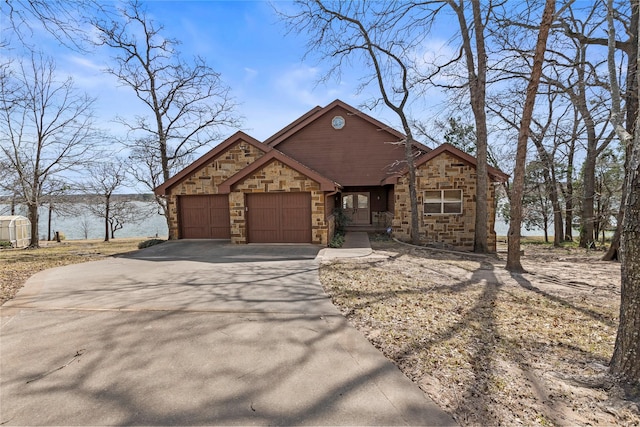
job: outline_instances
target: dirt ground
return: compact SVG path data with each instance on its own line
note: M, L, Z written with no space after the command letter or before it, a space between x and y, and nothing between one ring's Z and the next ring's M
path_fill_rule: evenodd
M368 257L324 264L320 271L321 281L334 302L357 328L436 402L463 425L617 425L640 426L640 390L629 388L624 390L607 376L607 365L613 350L618 318L620 291L620 264L598 261L603 252L574 249L555 249L540 245L525 246L522 262L528 273L513 276L504 270L506 254L499 249L498 257L482 257L416 248L389 241L372 241L373 254ZM136 249L138 240L111 242L65 242L35 251L21 250L0 251L0 303L12 298L30 275L47 268L91 260Z
M334 302L359 330L437 403L463 425L640 425L640 392L637 387L622 389L607 375L607 365L613 351L618 318L620 291L620 264L598 261L603 252L575 249L555 249L539 245L525 246L522 262L528 273L513 276L504 269L506 254L499 249L498 257L478 257L411 247L391 241L372 241L373 255L363 258L334 262L321 266L321 281Z

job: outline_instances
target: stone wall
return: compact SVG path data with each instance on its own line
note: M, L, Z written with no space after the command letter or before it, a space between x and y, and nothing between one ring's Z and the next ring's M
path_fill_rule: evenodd
M386 211L382 212L371 212L372 221L372 225L379 228L386 228L392 225L392 221L393 215L389 212Z
M232 191L229 196L230 200L231 232L231 242L236 243L247 243L247 236L245 210L245 194L250 193L283 192L311 192L311 223L312 233L311 240L313 244L328 245L329 229L325 213L325 201L324 192L320 190L320 185L316 182L278 161L274 160L232 187Z
M476 172L474 167L447 153L443 153L423 164L417 170L417 192L420 233L420 241L425 244L447 245L457 249L472 250L474 243L475 220ZM446 190L449 189L462 189L463 201L462 214L424 214L423 195L425 190ZM410 241L411 218L408 181L408 175L404 175L398 181L395 188L393 231L395 236L402 240ZM493 183L489 183L488 192L488 246L491 251L496 251L495 218L495 188Z
M252 145L243 141L239 141L230 147L196 172L170 189L170 194L167 198L170 220L169 235L171 239L175 239L179 238L178 211L179 210L177 200L179 195L203 195L218 194L218 186L239 171L262 156L264 152Z

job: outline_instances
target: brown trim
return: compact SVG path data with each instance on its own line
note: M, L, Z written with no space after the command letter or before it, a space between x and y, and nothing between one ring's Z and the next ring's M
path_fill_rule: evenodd
M444 152L447 152L474 167L477 167L477 159L469 154L447 143L445 143L416 159L415 166L416 168L431 160ZM508 179L509 175L493 167L489 166L487 168L488 174L493 180L495 182L504 182ZM408 171L406 167L397 173L384 179L382 183L385 184L395 184L400 176L405 175Z
M235 174L218 186L218 192L221 194L227 194L231 192L231 187L251 174L265 166L272 161L277 160L320 184L321 191L335 191L342 186L321 175L317 172L276 150L272 150Z
M272 148L241 131L238 131L215 147L159 186L154 191L156 195L165 195L169 194L169 189L198 170L206 164L212 161L223 152L237 142L242 141L249 143L260 150L264 153L268 153Z
M364 119L379 129L387 132L396 137L400 140L404 140L407 136L376 119L360 111L338 99L323 108L316 107L304 115L282 130L265 140L265 144L275 147L295 133L307 126L312 122L327 114L336 107L340 107L346 110L350 113ZM414 146L423 151L428 152L430 149L426 146L414 140Z

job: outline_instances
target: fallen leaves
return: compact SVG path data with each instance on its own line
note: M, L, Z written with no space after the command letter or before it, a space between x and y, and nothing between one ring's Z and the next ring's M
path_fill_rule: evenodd
M395 243L375 242L376 255L386 254L387 260L343 260L321 267L321 281L337 306L385 355L393 361L428 394L463 425L534 424L585 424L640 423L639 404L619 405L623 410L616 412L606 409L611 397L609 391L568 386L566 378L604 375L591 367L607 365L613 349L619 305L619 263L594 263L592 258L573 252L571 260L558 261L551 250L541 254L528 249L523 260L527 269L537 272L514 278L505 271L502 260L488 258L484 261L419 249L411 249ZM562 372L564 377L548 375L549 372Z

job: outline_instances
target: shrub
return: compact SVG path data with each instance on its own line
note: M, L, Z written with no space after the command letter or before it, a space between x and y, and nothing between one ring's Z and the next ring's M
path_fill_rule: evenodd
M369 236L370 241L384 242L391 241L391 237L390 233L370 233Z
M336 235L340 234L344 234L346 226L350 223L350 218L346 215L342 209L338 207L334 209L333 214L335 218Z
M0 248L4 249L5 248L11 248L12 246L11 242L9 241L4 240L0 240Z
M151 239L149 240L143 241L138 244L138 249L142 249L159 244L163 243L166 240L156 239Z
M343 245L345 240L344 235L338 233L336 234L335 234L331 241L329 243L329 247L334 248L339 248Z

